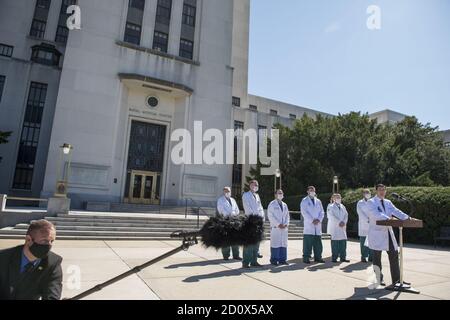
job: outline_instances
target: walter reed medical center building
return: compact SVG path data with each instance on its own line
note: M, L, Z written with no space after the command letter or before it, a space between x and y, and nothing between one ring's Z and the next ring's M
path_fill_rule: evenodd
M250 168L246 165L174 165L170 156L172 148L180 142L170 142L170 134L177 129L186 129L193 133L194 121L203 121L203 131L210 129L271 129L277 122L288 126L305 114L314 117L321 112L248 94L249 13L251 0L0 0L0 131L12 132L8 144L0 144L0 194L28 197L49 198L54 194L58 176L67 169L67 160L61 165L61 144L73 144L68 191L73 208L84 208L88 202L179 205L189 198L203 204L214 204L224 185L232 185L234 195L240 195ZM68 31L66 8L75 3L81 7L81 30Z

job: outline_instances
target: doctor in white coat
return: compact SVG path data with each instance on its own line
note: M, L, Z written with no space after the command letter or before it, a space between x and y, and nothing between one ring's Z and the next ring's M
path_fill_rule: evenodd
M270 261L272 265L288 265L287 260L288 231L290 216L287 204L283 202L284 194L282 190L277 190L275 194L275 199L269 205L267 211L271 229L270 235L271 249L271 257Z
M224 194L217 201L217 212L221 215L225 217L231 217L239 215L240 211L235 199L231 197L231 187L224 187L223 192ZM239 255L239 246L233 246L231 247L222 248L222 252L224 260L229 260L232 251L234 261L235 260L242 261Z
M325 262L322 258L323 247L321 238L322 234L322 222L325 214L322 203L316 196L316 190L314 186L311 186L307 188L308 196L301 201L300 208L304 224L303 254L303 262L310 265L310 259L312 251L314 251L314 261L321 263Z
M339 257L341 262L350 262L346 257L347 237L346 228L348 221L348 213L346 207L342 203L342 198L340 194L333 194L333 203L328 206L327 211L328 224L327 225L327 231L331 236L332 262L336 262Z
M369 229L367 242L369 247L372 251L374 268L375 272L379 277L378 281L381 285L385 285L383 280L381 260L382 251L387 251L389 258L392 281L394 285L400 281L400 273L398 251L398 245L392 227L388 226L381 226L377 225L377 221L389 220L395 217L401 220L405 220L410 219L410 217L394 206L393 203L385 198L387 190L385 186L381 184L376 186L377 196L370 200L370 204Z
M250 191L243 194L242 199L244 209L246 216L252 215L256 215L261 217L265 219L264 209L263 209L260 198L258 194L259 188L259 184L257 180L253 180L249 182ZM243 251L243 262L242 267L246 269L251 266L256 267L261 267L257 260L259 253L259 244L255 244L257 245L244 246Z
M370 189L363 189L363 198L357 203L358 225L358 235L360 240L361 262L367 263L367 261L372 262L372 256L371 251L367 245L366 247L366 240L368 235L369 229L369 206L371 206L370 200L372 197Z

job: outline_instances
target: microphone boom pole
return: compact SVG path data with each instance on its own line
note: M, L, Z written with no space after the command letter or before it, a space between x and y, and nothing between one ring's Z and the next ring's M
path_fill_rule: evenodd
M198 237L199 232L186 232L180 231L172 234L170 238L178 238L182 237L183 241L182 245L160 256L130 270L111 279L92 288L69 299L70 300L79 300L99 291L125 278L141 271L146 268L182 251L186 251L192 246L198 244L197 235Z

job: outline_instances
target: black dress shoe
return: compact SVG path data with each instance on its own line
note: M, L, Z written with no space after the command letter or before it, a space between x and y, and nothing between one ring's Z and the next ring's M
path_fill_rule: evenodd
M336 260L332 260L333 263L338 263L338 261Z
M325 263L325 260L321 259L317 259L316 261L315 259L315 262L320 263Z
M222 259L225 261L229 261L231 259L227 258Z
M303 263L307 264L311 264L310 260L303 260Z
M256 256L259 258L263 258L263 255L259 254Z
M253 264L251 264L251 267L255 267L258 268L263 267L261 264L257 263Z
M361 258L361 262L363 263L367 263L367 260L365 258Z
M341 259L340 261L345 263L349 263L350 261L351 260L343 259L344 260Z
M240 261L244 260L240 257L236 257L232 259L239 261Z
M290 266L288 265L291 265L287 262L281 262L280 265Z
M242 267L244 269L250 269L250 266L248 265L243 264Z

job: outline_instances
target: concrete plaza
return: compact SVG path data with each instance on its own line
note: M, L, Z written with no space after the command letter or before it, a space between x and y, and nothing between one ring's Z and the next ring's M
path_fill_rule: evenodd
M273 267L269 266L259 269L242 270L239 262L222 260L220 252L211 249L207 250L200 245L195 246L186 252L181 252L103 290L92 295L89 299L111 299L116 300L139 299L164 299L187 300L196 299L233 300L250 299L254 300L271 299L279 300L292 299L396 299L400 300L419 299L450 299L450 251L446 249L435 249L431 247L409 246L405 249L405 278L421 291L420 295L390 292L382 289L368 289L373 275L371 265L359 263L359 244L355 242L348 242L348 255L350 263L334 264L330 262L330 241L324 241L324 253L327 263L306 265L301 262L302 241L290 241L288 251L290 266ZM177 241L66 241L60 240L55 243L54 251L63 256L64 284L63 297L68 298L177 247L181 243ZM260 246L264 258L259 261L264 264L268 263L270 249L268 240ZM22 244L19 240L2 240L0 242L0 249ZM383 253L383 270L388 284L390 279L387 255ZM77 270L81 271L81 287L77 289L76 276Z

